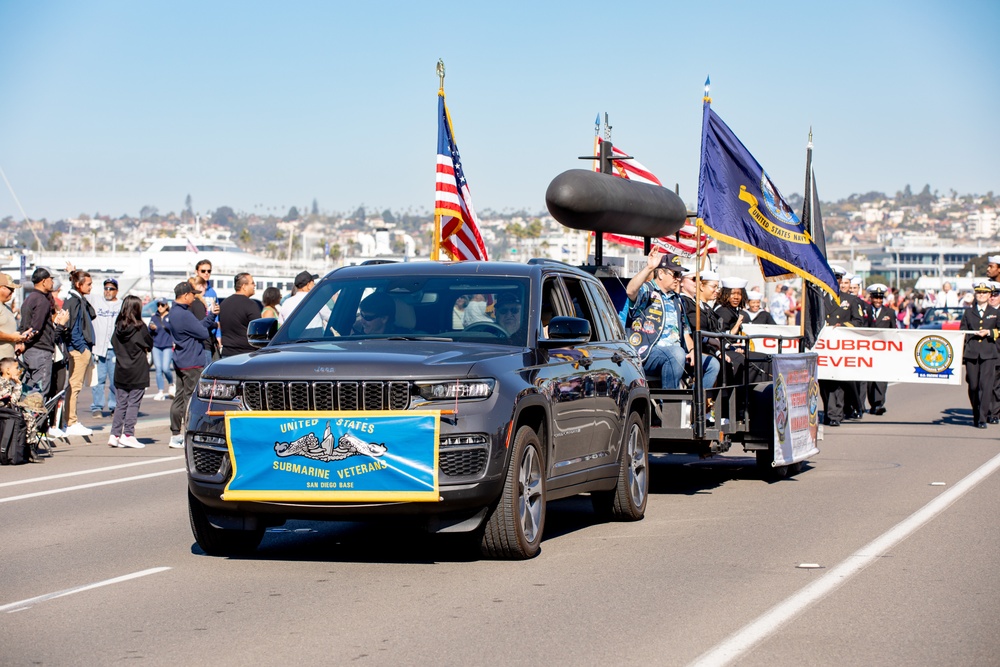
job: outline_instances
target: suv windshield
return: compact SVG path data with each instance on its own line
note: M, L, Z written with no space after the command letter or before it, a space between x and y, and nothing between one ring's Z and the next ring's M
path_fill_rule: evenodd
M317 284L279 330L274 339L274 344L332 339L413 338L444 338L457 341L525 346L527 338L528 279L524 278L471 276L386 276L373 275L357 278L334 278Z

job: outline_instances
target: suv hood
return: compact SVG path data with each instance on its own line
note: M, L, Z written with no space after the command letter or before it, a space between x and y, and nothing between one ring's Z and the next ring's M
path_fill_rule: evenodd
M211 364L202 375L207 378L250 380L302 380L392 378L406 379L467 377L478 362L507 357L520 359L526 352L523 348L463 344L446 341L380 340L339 341L288 344L265 348L255 352L222 359Z

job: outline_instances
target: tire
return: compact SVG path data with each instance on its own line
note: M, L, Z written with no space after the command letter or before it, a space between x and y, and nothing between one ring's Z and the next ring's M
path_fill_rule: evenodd
M789 466L773 466L773 453L769 450L756 450L756 466L758 471L763 479L770 482L783 480L790 474Z
M223 529L211 525L203 504L188 491L189 516L192 532L200 548L207 554L211 556L233 556L244 555L254 552L260 544L264 534L264 529L245 530Z
M642 418L636 413L631 413L627 422L619 458L620 462L618 478L616 487L613 491L593 492L591 496L594 508L598 513L619 521L635 521L643 519L648 497L649 469L648 434L645 430Z
M502 559L517 560L533 558L539 552L545 520L546 504L544 465L539 437L530 427L525 426L517 430L501 496L486 522L481 541L481 551L484 556Z

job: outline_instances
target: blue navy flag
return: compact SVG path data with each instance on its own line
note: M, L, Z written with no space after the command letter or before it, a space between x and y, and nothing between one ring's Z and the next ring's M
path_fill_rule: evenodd
M698 213L708 235L744 249L758 256L765 280L778 280L796 275L824 289L836 300L840 289L826 260L765 171L730 129L706 102L704 109L701 161L698 200Z

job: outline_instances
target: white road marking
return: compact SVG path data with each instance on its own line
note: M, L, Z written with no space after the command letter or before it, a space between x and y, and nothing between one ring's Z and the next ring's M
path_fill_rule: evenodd
M0 503L4 503L73 491L86 489L144 479L170 474L181 472L186 472L186 468L179 468L170 470L130 477L103 481L69 487L37 492L4 498L0 498Z
M15 481L0 483L0 488L5 487L32 483L75 476L91 474L102 472L115 470L144 465L183 460L184 456L172 456L163 458L144 460L136 462L93 469L65 473Z
M691 665L698 667L714 667L726 665L741 657L760 642L779 630L792 618L839 587L946 509L1000 467L1000 455L997 455L925 506L855 553L815 581L768 611L695 660Z
M122 576L55 592L0 606L0 612L12 613L26 609L38 603L118 583L170 570L170 567L156 567Z

